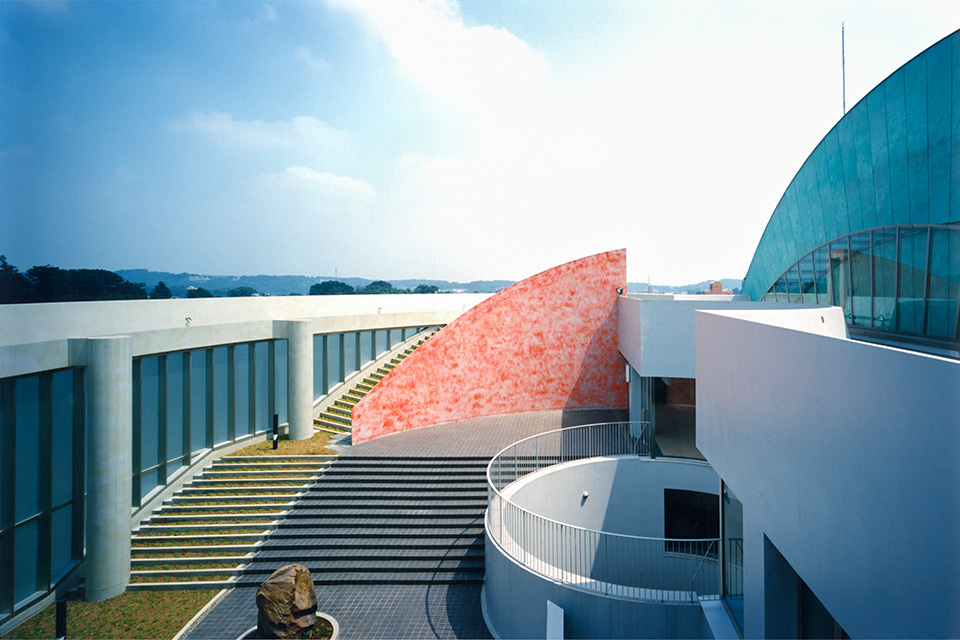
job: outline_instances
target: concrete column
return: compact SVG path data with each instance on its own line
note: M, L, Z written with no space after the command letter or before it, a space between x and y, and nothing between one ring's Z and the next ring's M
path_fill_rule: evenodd
M308 320L287 321L288 359L288 409L289 437L293 440L307 439L313 436L313 343L312 322Z
M132 455L132 339L128 336L92 338L87 341L87 444L86 559L86 581L85 598L89 601L104 600L124 592L130 578Z

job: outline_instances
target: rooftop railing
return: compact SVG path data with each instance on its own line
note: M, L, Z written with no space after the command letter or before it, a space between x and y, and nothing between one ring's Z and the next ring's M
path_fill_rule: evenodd
M513 502L511 498L517 481L554 465L600 457L649 455L649 422L616 422L560 429L532 436L507 447L494 456L487 469L489 504L485 523L487 535L506 555L537 574L577 589L624 599L652 602L692 603L703 597L716 598L719 592L718 539L692 539L684 540L616 534L568 524L540 515Z

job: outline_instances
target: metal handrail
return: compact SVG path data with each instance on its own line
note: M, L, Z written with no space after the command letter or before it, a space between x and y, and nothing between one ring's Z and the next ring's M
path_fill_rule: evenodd
M699 594L719 590L718 576L705 576L704 565L718 566L708 556L718 539L680 540L611 533L565 523L539 515L514 503L502 491L528 475L559 464L597 457L649 455L649 422L618 422L592 424L546 432L520 440L497 453L487 467L489 506L485 523L488 535L507 555L536 573L576 588L632 600L666 602L694 602Z
M690 591L693 592L694 590L694 583L710 553L711 549L713 549L716 540L712 540L706 551L704 553L692 578L690 582Z

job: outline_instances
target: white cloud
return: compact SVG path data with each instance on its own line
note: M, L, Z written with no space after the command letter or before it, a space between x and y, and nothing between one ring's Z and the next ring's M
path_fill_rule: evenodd
M348 134L312 117L302 116L285 121L266 122L261 120L245 121L234 119L231 115L220 112L199 113L195 111L189 118L182 120L174 120L169 124L172 130L198 133L224 145L260 148L285 148L315 150L322 149L340 149L348 146L350 138Z
M256 181L270 189L315 199L316 203L334 201L351 204L364 209L376 200L376 193L373 187L365 181L345 176L338 176L328 172L319 171L302 166L289 166L283 172L266 174L257 177Z
M508 31L485 25L470 27L465 25L459 15L459 7L454 3L441 0L422 2L415 0L328 0L332 6L354 12L369 29L386 43L401 72L435 97L486 118L495 116L515 118L518 111L534 108L541 103L541 96L547 85L547 62L523 41Z
M299 46L296 51L297 58L306 64L311 69L318 72L324 72L330 68L330 63L323 59L314 57L310 49L304 46Z
M655 20L616 27L635 35L614 57L599 39L584 53L583 70L576 76L565 75L517 35L488 25L470 26L454 2L405 0L327 0L328 5L351 12L388 49L400 74L434 98L455 107L474 146L445 150L441 157L399 152L392 185L380 189L378 205L395 218L421 222L417 235L406 240L406 260L417 260L424 269L441 254L467 276L520 278L564 260L627 245L632 279L677 284L713 277L742 277L760 234L783 191L807 155L839 117L838 29L840 17L803 15L803 24L761 2L719 8L691 23L687 5L649 3ZM913 54L901 54L872 83L876 83ZM872 4L859 11L872 16ZM754 22L770 25L759 31Z
M277 12L275 7L269 4L264 3L263 6L264 13L267 19L271 21L277 21Z

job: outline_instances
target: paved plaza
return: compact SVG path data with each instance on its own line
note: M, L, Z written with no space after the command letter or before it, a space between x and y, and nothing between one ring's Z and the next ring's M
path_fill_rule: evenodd
M480 610L481 584L438 584L345 584L321 585L317 587L318 609L333 616L340 623L342 639L406 638L490 638ZM620 410L578 410L537 412L485 417L393 434L351 447L342 454L346 458L436 458L491 457L504 447L526 437L550 430L584 424L627 420L627 412ZM233 639L256 624L255 586L238 586L227 593L188 634L189 639ZM298 542L294 539L284 544L295 550Z

